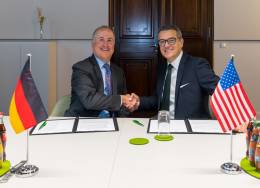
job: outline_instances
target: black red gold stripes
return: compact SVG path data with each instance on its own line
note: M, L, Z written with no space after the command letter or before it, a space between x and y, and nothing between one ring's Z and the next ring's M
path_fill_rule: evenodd
M46 119L48 116L45 109L37 89L31 73L30 70L30 59L28 59L24 66L23 70L22 70L20 78L18 81L12 97L11 104L10 103L9 115L10 121L13 128L16 133L19 133L25 130L34 126L40 122Z

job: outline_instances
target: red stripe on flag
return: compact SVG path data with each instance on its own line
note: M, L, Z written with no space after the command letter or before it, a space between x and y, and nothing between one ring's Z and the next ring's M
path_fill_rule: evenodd
M220 125L223 132L226 132L225 126L223 125L223 121L222 123L220 116L219 118L219 114L216 109L215 106L212 101L214 100L212 99L216 97L214 96L213 95L211 101L210 99L210 104L213 111ZM215 100L216 102L216 99Z
M251 113L255 116L256 116L256 114L255 110L252 105L247 95L246 94L246 93L243 87L242 86L241 82L239 85L240 85L240 88L246 101L246 102L250 109Z
M227 111L228 115L230 118L232 122L233 126L231 127L236 127L236 124L233 118L229 108L227 105L227 104L223 96L225 96L226 98L227 94L227 93L223 91L222 93L219 88L219 87L216 88L220 94L220 96L221 100L224 105L225 110ZM231 128L230 124L232 123L228 121L230 123L226 125L230 126L228 128L230 129Z
M214 114L218 117L218 122L230 130L246 122L251 118L255 117L254 114L256 114L254 109L247 96L243 88L233 62L233 59L231 59L226 67L222 76L211 98L212 100L212 104L215 108ZM222 87L226 89L223 91Z
M27 129L37 124L33 113L31 108L24 94L23 88L22 85L21 80L18 80L18 81L15 92L15 102L16 108L22 123L23 123L24 128Z
M224 128L230 130L231 129L230 124L230 123L227 119L225 112L223 110L224 106L223 106L219 103L222 102L222 103L224 102L220 100L216 100L216 102L218 106L220 112L224 120L223 125L224 126L226 127ZM217 92L220 98L221 98L222 92L223 94L224 94L223 90L222 89L222 88L220 89L223 91L219 93L218 91L220 90L217 90ZM222 86L218 86L220 87Z
M233 112L237 121L238 121L238 125L242 124L242 122L241 122L236 110L234 105L229 94L226 95L226 96L230 104L231 108L231 109ZM228 91L230 92L229 88Z
M224 112L222 109L223 108L221 104L220 103L219 98L218 100L217 96L215 101L217 106L219 110L219 112L223 118L223 121L224 121L223 123L220 117L219 116L219 121L221 121L222 123L222 125L224 128L225 131L228 127L229 130L230 127ZM217 90L216 93L218 93L219 97L221 94L221 92L220 94Z
M240 115L243 121L242 123L241 121L241 125L244 121L245 123L245 119L239 105L238 106L237 100L235 96L235 94L233 90L231 89L230 89L232 97L233 97L235 104L236 105Z
M239 92L238 87L239 87L241 86L236 84L235 87L235 89L238 94L238 98L240 102L240 104L241 104L244 111L246 113L245 122L249 120L250 118L250 116L244 103L242 99L241 98L241 94Z

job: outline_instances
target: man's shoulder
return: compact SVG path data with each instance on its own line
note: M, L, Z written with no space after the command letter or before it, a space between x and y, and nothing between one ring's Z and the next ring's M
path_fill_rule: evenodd
M198 63L203 62L208 63L208 62L205 58L193 56L187 53L183 53L183 57L186 61L195 62L193 63Z
M90 62L90 57L84 59L80 61L79 61L74 64L73 63L73 67L80 67L84 66L89 65L91 61Z
M183 61L182 59L185 69L190 68L196 70L201 68L202 67L210 67L210 64L209 63L205 58L193 56L189 54L185 53L184 55L183 53Z
M72 68L75 69L88 69L94 66L94 63L92 57L87 57L89 58L85 58L85 59L78 62L74 64L73 64Z

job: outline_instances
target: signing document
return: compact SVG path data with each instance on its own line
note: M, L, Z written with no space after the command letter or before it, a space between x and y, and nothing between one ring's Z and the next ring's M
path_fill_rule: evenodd
M78 132L93 132L110 131L116 131L117 127L116 122L116 120L112 118L107 118L97 119L87 118L89 119L80 118L78 122L77 131Z
M223 133L223 132L217 120L189 120L190 125L192 130L192 132L197 133Z
M33 135L48 134L66 133L72 133L74 124L75 118L68 118L56 117L58 118L53 117L48 119L47 120L42 122L35 126L31 134Z
M183 133L187 133L187 130L186 125L184 121L185 120L170 120L170 133L178 133L176 132ZM158 127L158 120L151 120L150 122L150 126L148 128L148 133L155 133L159 132Z

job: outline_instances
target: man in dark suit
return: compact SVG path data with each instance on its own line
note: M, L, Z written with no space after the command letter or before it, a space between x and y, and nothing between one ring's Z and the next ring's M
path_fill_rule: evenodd
M158 35L158 42L162 56L167 59L167 63L160 63L158 69L156 93L152 96L139 98L136 94L132 94L132 98L136 98L138 102L131 110L134 110L138 108L141 110L152 109L165 110L169 110L171 118L180 119L192 118L193 119L202 119L211 118L208 109L208 97L213 94L215 88L218 82L219 77L215 75L209 64L205 59L194 57L182 51L184 41L180 30L177 26L173 25L171 26L166 26L161 28Z
M123 107L124 104L126 107L129 101L128 99L130 95L125 95L127 91L126 86L125 77L122 69L110 62L112 56L114 51L115 41L115 37L113 31L107 26L101 26L94 31L92 39L92 46L93 54L88 58L73 65L73 70L71 82L71 103L69 109L65 112L65 116L99 117L108 117L127 114L126 108Z

